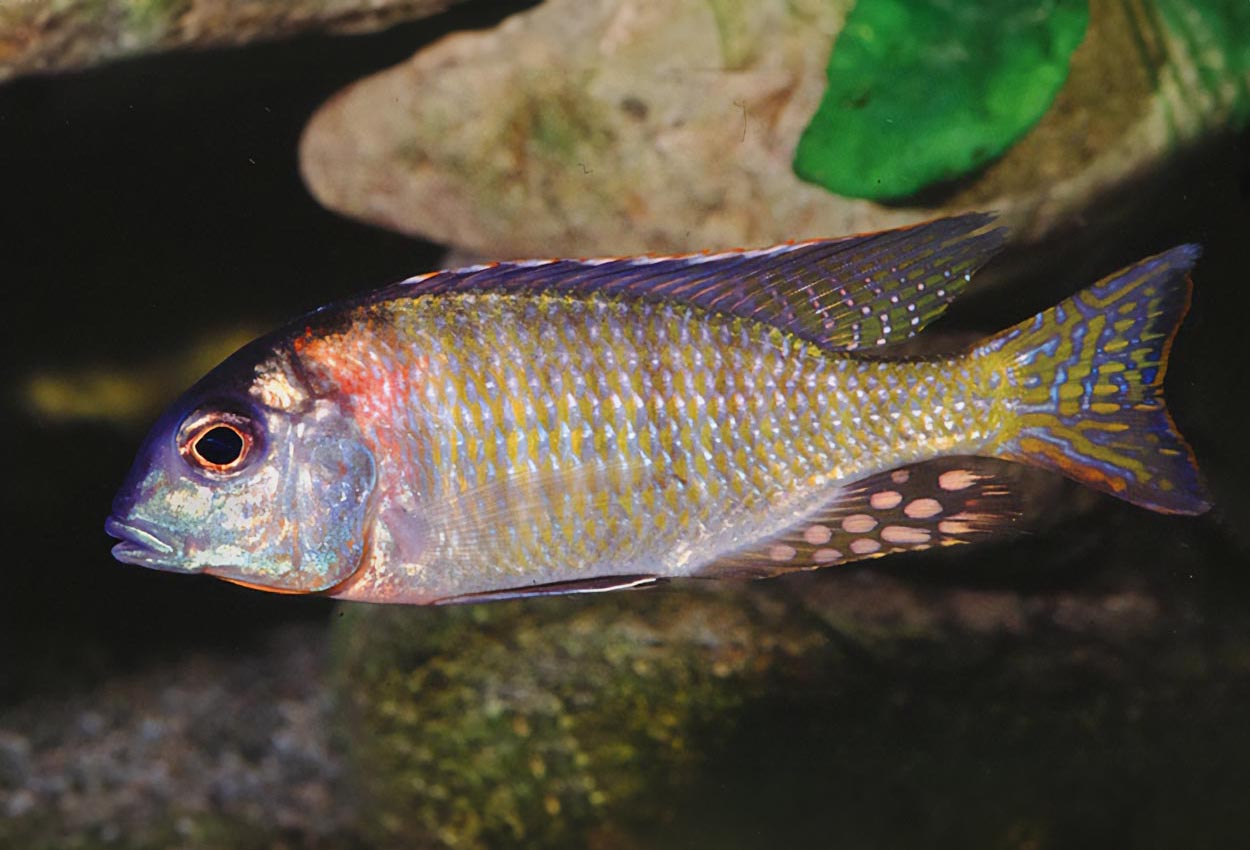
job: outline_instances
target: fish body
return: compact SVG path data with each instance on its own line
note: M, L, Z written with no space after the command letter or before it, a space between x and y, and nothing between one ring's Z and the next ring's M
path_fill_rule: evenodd
M815 346L762 324L670 304L490 293L388 301L359 311L342 333L295 344L305 362L327 385L385 385L388 393L357 419L380 467L378 517L368 569L342 595L418 601L492 589L625 574L686 575L820 508L832 485L944 453L975 454L984 447L997 403L975 361L868 362L827 356ZM408 516L422 516L416 541Z
M428 603L608 589L691 575L768 575L976 538L1011 526L1019 505L983 457L1050 467L1155 510L1192 513L1206 508L1190 452L1172 426L1159 395L1168 344L1188 300L1185 273L1197 255L1189 245L1145 261L967 352L936 358L890 358L890 348L936 317L1003 240L983 216L965 216L880 234L692 257L499 264L422 276L346 304L326 308L239 353L189 392L154 429L108 523L120 558L154 567L212 574L247 585L366 601Z

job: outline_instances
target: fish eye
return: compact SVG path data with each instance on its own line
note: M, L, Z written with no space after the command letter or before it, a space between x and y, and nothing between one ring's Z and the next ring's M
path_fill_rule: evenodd
M241 458L244 448L243 436L231 426L217 425L204 433L194 442L193 449L197 456L209 463L218 466L227 466Z
M183 427L184 438L180 442L180 452L189 463L202 470L222 474L231 473L240 470L252 451L255 441L252 423L244 417L235 414L217 413L200 418Z

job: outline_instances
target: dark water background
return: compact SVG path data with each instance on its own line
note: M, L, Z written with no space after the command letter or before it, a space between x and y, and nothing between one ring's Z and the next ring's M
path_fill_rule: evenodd
M6 642L29 647L6 678L10 686L64 673L64 665L101 671L206 641L228 647L246 632L286 619L326 617L330 604L321 600L283 600L128 570L111 561L101 523L141 435L98 427L58 427L20 415L18 390L32 370L109 363L140 365L174 354L198 335L240 324L276 325L315 307L435 267L442 248L349 221L321 208L304 189L296 166L298 137L317 105L354 80L408 58L420 45L459 29L487 27L505 17L503 4L471 4L453 14L355 38L310 37L244 49L158 56L55 77L21 79L0 87L0 190L4 198L4 250L6 417L5 525L11 550L4 591Z
M302 186L295 166L298 135L314 109L341 86L407 58L420 44L452 30L493 24L505 11L495 4L472 4L452 14L360 38L309 38L240 50L150 58L62 76L19 80L0 87L0 272L4 325L4 556L0 589L0 706L71 696L97 683L199 650L246 654L259 638L283 623L328 621L331 602L254 593L217 582L149 572L113 562L101 525L141 434L121 428L41 422L22 409L18 390L33 370L158 361L207 330L243 323L274 324L314 307L436 266L442 248L350 222L317 206ZM1162 597L1185 595L1204 629L1240 632L1250 620L1250 426L1246 418L1250 388L1250 136L1216 137L1037 249L1003 259L998 271L1005 284L976 294L952 311L948 328L993 330L1022 318L1119 266L1184 240L1205 245L1192 313L1176 346L1168 387L1171 405L1211 481L1218 508L1197 520L1161 517L1113 504L1084 522L1059 528L1088 554L1013 570L1013 550L941 560L941 575L924 558L873 567L923 582L1023 590L1090 587L1135 573ZM1096 812L1113 784L1112 808L1090 817L1097 827L1069 846L1114 835L1120 814L1163 803L1171 775L1186 785L1175 798L1199 813L1206 787L1222 801L1241 788L1250 802L1250 736L1245 684L1214 665L1195 680L1190 709L1152 717L1157 743L1137 742L1159 758L1141 762L1159 781L1124 788L1120 749L1099 750L1093 734L1085 787L1068 790ZM976 820L975 799L993 795L1013 769L1027 777L1015 793L1055 794L1054 772L1027 773L1055 756L1039 714L1039 736L1006 755L968 729L926 714L959 706L960 683L941 683L942 700L917 713L872 707L884 683L865 683L863 700L832 721L866 732L827 751L868 775L876 763L901 772L897 784L949 783L965 790L930 818ZM822 802L819 786L781 799L743 779L757 770L779 722L810 729L824 721L800 705L790 719L767 715L749 719L737 756L723 759L724 785L691 802L724 837L745 823L794 824L798 812L829 805L825 817L848 817L858 797ZM1231 808L1223 807L1191 846L1231 846L1245 837ZM772 769L802 773L803 743L789 740ZM916 744L915 726L951 736L953 752ZM837 827L819 819L796 830L797 839L811 839ZM923 846L923 826L898 831L899 845ZM864 775L877 805L892 783ZM1015 709L985 706L991 729ZM1103 543L1085 545L1106 528Z

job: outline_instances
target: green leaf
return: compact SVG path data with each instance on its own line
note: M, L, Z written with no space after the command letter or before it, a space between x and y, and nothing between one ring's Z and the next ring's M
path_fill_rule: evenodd
M1084 36L1090 13L1085 0L858 0L837 39L828 66L828 86L818 110L800 138L793 163L797 176L844 196L874 199L903 198L931 185L964 176L1002 153L1044 115L1067 76L1070 57Z

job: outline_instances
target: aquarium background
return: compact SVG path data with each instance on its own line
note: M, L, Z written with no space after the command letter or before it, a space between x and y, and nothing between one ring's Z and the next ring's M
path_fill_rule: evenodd
M1247 318L1250 314L1250 136L1236 126L1217 126L1038 240L1011 248L940 325L947 339L966 339L1016 322L1128 262L1185 240L1203 243L1192 311L1176 343L1167 387L1170 405L1209 479L1217 508L1200 519L1154 515L1040 475L1025 479L1038 514L1030 532L1005 544L905 556L775 582L667 588L594 600L562 599L450 610L381 609L258 593L211 580L161 574L113 562L102 522L146 426L165 401L235 344L314 307L439 266L446 247L354 221L319 206L300 179L300 136L316 108L339 90L451 32L493 26L524 6L470 2L441 15L365 36L310 35L243 48L146 56L84 70L0 82L0 177L4 307L4 571L0 594L0 845L18 847L989 847L1233 847L1245 835L1250 779L1250 452L1247 448ZM955 184L919 200L935 210L965 187Z

